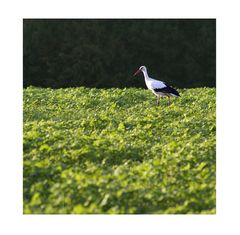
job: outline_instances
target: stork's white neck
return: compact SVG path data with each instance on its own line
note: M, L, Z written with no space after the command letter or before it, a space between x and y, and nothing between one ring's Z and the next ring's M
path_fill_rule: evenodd
M148 75L147 70L144 70L142 71L144 76L145 80L149 80L149 76Z

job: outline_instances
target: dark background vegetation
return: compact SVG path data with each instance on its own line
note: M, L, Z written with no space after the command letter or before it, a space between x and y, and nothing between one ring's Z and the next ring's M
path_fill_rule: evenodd
M165 81L175 87L200 87L205 86L214 87L216 83L216 19L74 19L24 19L23 24L23 83L24 87L31 85L35 86L56 88L81 86L92 87L145 87L142 76L132 77L132 75L140 65L146 65L150 76L157 79Z

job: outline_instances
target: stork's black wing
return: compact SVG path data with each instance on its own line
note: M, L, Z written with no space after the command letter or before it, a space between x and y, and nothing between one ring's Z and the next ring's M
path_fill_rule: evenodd
M166 87L162 88L158 88L154 89L155 92L159 92L171 94L178 96L180 96L179 92L173 88L169 86L166 84Z

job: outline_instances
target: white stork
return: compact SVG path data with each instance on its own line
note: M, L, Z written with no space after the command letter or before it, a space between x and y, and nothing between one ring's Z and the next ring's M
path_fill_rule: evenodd
M168 97L168 103L170 106L170 98L171 96L175 97L179 97L180 95L177 91L165 83L166 82L156 80L149 77L147 72L147 68L145 66L141 66L134 74L133 76L134 76L141 72L144 74L145 81L147 88L153 92L157 97L157 106L159 103L160 96L167 97Z

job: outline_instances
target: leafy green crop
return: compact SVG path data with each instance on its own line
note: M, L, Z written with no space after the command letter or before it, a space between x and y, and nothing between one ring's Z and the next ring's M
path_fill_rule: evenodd
M24 135L23 139L24 163L23 191L24 195L24 213L44 214L49 213L57 214L68 213L84 214L89 213L97 214L102 213L112 214L138 213L157 214L215 213L216 199L215 185L216 177L216 125L215 88L180 89L181 97L172 100L172 104L168 107L166 99L160 99L160 106L156 106L153 94L147 90L133 88L123 89L91 89L87 88L47 89L30 87L24 90Z

